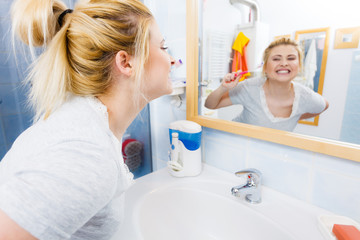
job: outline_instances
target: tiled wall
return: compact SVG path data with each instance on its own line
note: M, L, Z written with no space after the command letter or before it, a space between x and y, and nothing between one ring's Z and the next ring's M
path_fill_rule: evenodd
M2 0L0 3L0 34L1 38L0 51L0 160L11 146L16 137L31 124L32 115L26 107L26 101L25 96L26 88L20 83L24 76L22 71L27 68L25 62L20 62L16 66L14 55L12 51L10 39L10 22L9 11L12 1L8 0Z
M203 138L203 153L205 162L224 170L232 173L245 168L256 168L263 172L263 184L269 187L299 199L329 210L337 214L349 216L360 222L360 176L360 162L355 162L299 149L259 140L240 136L211 129L204 129Z

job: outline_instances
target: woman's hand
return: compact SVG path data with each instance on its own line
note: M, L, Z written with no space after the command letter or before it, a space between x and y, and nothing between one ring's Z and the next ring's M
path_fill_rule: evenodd
M229 90L235 87L238 83L242 75L240 74L242 70L235 72L226 74L224 77L220 86L208 96L205 102L205 107L211 109L216 109L232 105L232 103L229 96Z
M242 75L239 73L243 72L240 70L239 71L226 74L223 79L221 85L224 88L228 90L232 89L233 88L239 83L239 79L240 79Z

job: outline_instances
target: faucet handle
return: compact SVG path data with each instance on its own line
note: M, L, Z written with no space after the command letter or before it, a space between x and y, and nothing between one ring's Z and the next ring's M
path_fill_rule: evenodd
M248 168L250 169L245 169L241 171L236 172L235 175L241 177L241 176L245 176L247 177L247 181L246 183L239 186L234 187L231 189L231 193L235 196L239 196L240 192L244 192L246 194L245 197L246 201L250 202L251 203L260 203L261 201L261 184L262 174L259 170L252 168Z
M249 169L245 169L237 172L234 174L239 177L246 175L247 175L248 181L255 180L253 181L260 182L261 184L262 174L259 170L258 170L254 168L247 168Z

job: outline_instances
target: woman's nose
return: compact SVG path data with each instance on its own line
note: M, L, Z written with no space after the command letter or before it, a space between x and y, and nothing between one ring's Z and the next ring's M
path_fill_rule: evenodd
M288 63L286 59L282 60L281 60L280 64L283 66L289 65L288 64Z

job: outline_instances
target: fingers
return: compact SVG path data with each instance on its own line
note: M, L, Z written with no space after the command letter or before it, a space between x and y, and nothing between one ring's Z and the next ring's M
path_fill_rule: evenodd
M242 71L243 70L239 70L239 71L231 73L232 77L231 76L231 81L239 80L241 76L245 73L247 73Z
M233 77L233 74L231 73L229 73L225 75L223 79L223 82L227 83L232 81Z
M232 81L235 81L238 75L236 74L238 73L235 73L232 79Z
M248 73L246 72L241 71L243 70L239 70L239 71L226 74L224 77L221 85L227 89L230 89L236 86L239 82L243 75L244 74Z

